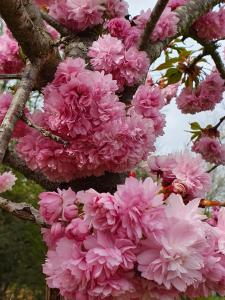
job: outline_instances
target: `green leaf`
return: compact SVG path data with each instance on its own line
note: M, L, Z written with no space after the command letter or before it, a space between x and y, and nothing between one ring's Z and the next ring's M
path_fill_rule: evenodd
M192 131L193 130L195 131L198 130L196 131L200 130L201 132L201 127L198 122L192 122L194 123L190 123Z
M167 69L173 66L173 64L178 62L180 61L180 57L174 57L176 58L167 59L166 62L161 64L155 69L154 70L154 71L158 70L157 71L165 69Z
M167 85L176 83L180 81L182 76L182 71L181 73L178 69L174 68L169 68L171 69L168 69L164 77L168 78L167 79Z

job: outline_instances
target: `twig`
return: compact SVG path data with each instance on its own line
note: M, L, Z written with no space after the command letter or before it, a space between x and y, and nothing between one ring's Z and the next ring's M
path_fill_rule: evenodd
M55 19L45 12L43 11L41 11L41 15L44 20L50 25L54 28L60 33L62 37L73 36L76 34L70 30L66 27L60 23Z
M170 0L158 0L151 14L148 22L146 25L143 35L142 35L139 48L141 49L139 50L146 51L144 50L148 47L149 41L149 40L161 16L169 1Z
M214 166L207 171L207 173L210 173L215 170L218 166L219 165L216 165Z
M213 128L214 129L218 129L221 124L225 121L225 116L223 116L220 120Z
M0 74L0 80L9 80L18 79L22 79L22 74Z
M28 99L34 85L38 72L37 68L32 66L28 65L25 70L23 77L10 105L8 110L4 118L0 127L0 163L2 162L14 129L15 124L22 114L26 103Z
M189 36L195 40L204 47L204 49L205 53L211 56L214 61L218 71L223 79L225 80L225 66L222 60L220 55L217 50L218 47L215 42L209 42L198 37L195 31L193 30L191 30Z
M25 122L28 126L33 128L40 132L42 135L55 141L56 142L63 144L66 147L69 143L69 142L64 140L60 137L56 135L55 135L49 131L48 131L41 127L35 124L31 121L25 116L23 115L21 119Z
M36 209L32 206L26 203L16 203L6 199L0 197L0 208L5 211L21 219L35 223L40 226L45 227L47 227L46 223L44 221L40 215L37 209Z

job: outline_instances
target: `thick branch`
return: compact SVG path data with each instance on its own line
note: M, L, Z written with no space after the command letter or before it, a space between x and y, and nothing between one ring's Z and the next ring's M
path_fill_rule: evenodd
M149 40L149 39L155 28L157 23L159 20L161 16L169 1L170 0L158 0L152 12L149 20L147 24L141 39L140 46L140 50L144 51L148 48Z
M55 19L45 12L43 11L41 11L41 15L43 19L44 20L50 25L58 31L62 37L73 36L75 35L74 32L70 31L68 28L64 26Z
M31 121L25 116L23 115L21 119L25 122L28 126L33 128L40 132L42 135L51 139L58 143L63 144L65 146L66 146L70 143L64 140L60 137L56 135L55 135L49 131L48 131L41 127L35 124Z
M4 118L0 127L0 162L2 162L9 143L15 124L22 114L26 103L32 90L35 81L37 76L37 68L33 67L29 65L24 72L22 80L21 80L19 88L18 88L14 97Z
M206 13L211 9L218 4L223 3L223 0L191 0L184 6L182 6L176 9L176 13L179 20L177 27L177 34L172 37L165 39L164 41L158 42L154 44L149 44L145 51L146 51L150 59L151 63L153 63L161 54L161 53L166 46L168 46L171 41L175 38L181 35L186 35L189 31L190 28L194 23L200 17Z
M225 80L225 66L218 51L217 50L218 47L217 47L216 43L207 41L202 39L198 37L194 30L191 30L189 36L194 39L200 44L204 47L204 52L212 57L218 70L222 78Z
M75 191L86 190L92 188L100 192L111 192L113 193L116 189L117 185L123 183L127 175L123 173L122 174L112 173L106 173L104 175L97 177L92 176L78 179L68 182L52 182L39 171L33 171L27 167L26 163L18 157L15 153L7 151L4 159L3 163L13 168L21 173L29 179L33 180L47 190L51 191L55 190L59 187L60 188L66 188L71 187Z
M40 77L38 83L40 87L44 86L48 81L52 80L54 74L60 59L59 58L58 50L54 46L53 42L49 34L46 30L38 8L34 5L32 0L1 0L0 13L2 17L13 34L13 35L22 47L23 51L33 64L35 64L39 67L40 71Z
M32 206L26 203L16 203L0 197L0 208L5 211L21 219L35 223L38 225L45 227L46 227L46 225L44 221L41 217L37 209L36 209Z

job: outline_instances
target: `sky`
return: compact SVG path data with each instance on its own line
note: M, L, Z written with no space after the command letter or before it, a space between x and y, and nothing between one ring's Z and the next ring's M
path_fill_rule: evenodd
M216 106L215 111L204 112L192 115L188 114L184 115L177 109L174 99L169 106L168 104L163 110L166 116L166 121L165 134L157 139L156 147L158 154L163 154L182 150L190 146L190 133L186 132L190 129L190 123L195 121L199 122L202 127L206 126L209 124L216 124L221 117L225 115L225 98L224 101ZM157 0L139 0L141 1L133 0L126 0L129 4L129 11L132 16L139 14L141 10L145 10L149 8L153 8ZM160 64L157 60L154 65Z

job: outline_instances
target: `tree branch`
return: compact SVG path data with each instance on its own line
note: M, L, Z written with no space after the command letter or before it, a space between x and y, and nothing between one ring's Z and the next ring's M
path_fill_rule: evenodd
M71 31L66 27L60 23L55 19L52 17L47 13L43 11L41 11L41 15L43 19L44 20L50 25L58 31L62 37L73 36L75 35L75 33Z
M55 135L49 131L48 131L41 127L35 124L31 121L25 116L23 115L21 119L30 127L35 129L41 133L42 135L55 141L56 142L64 145L64 147L68 146L69 142L64 140L60 137L56 135Z
M36 209L32 206L26 203L16 203L6 199L0 197L0 208L5 211L21 219L26 221L30 221L37 224L38 225L44 227L46 227L46 225L44 221L41 217L38 210Z
M55 72L60 59L58 51L53 42L49 34L46 30L38 8L34 5L32 0L1 0L0 13L15 38L21 46L25 55L29 58L31 62L37 66L40 72L40 77L37 81L39 88L43 86L53 78Z
M58 188L62 188L67 189L65 188L71 187L75 191L86 190L91 188L95 189L99 192L115 192L117 185L124 182L127 174L123 173L120 174L116 173L110 173L106 172L104 175L97 177L93 176L82 178L76 179L72 181L68 182L52 182L38 170L33 171L27 167L26 163L18 157L16 153L7 151L4 159L3 163L18 171L22 174L29 179L34 180L38 184L39 184L44 188L49 191L53 191Z
M201 45L204 47L204 52L212 57L213 61L214 61L218 71L223 79L225 80L225 66L222 60L220 55L217 50L218 47L217 47L216 43L207 41L200 38L199 38L194 30L191 30L189 36L195 40Z
M10 140L15 124L22 114L26 103L28 99L33 87L36 80L37 74L37 68L32 66L28 65L24 72L23 77L18 88L14 97L4 118L0 127L0 163L2 162Z
M144 51L148 48L149 40L161 16L169 1L170 0L158 0L152 12L148 22L146 25L144 32L141 38L139 49L142 51Z
M12 80L17 79L15 80L20 79L22 78L22 74L0 74L0 80Z
M166 46L168 46L171 41L177 37L183 35L187 35L191 27L197 19L206 13L211 9L218 4L223 3L223 0L191 0L185 5L180 7L175 10L176 14L179 19L179 21L177 27L177 32L173 37L167 38L163 41L158 42L153 44L149 43L148 47L145 50L147 53L150 59L151 63L152 63L159 57Z

